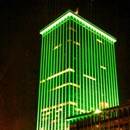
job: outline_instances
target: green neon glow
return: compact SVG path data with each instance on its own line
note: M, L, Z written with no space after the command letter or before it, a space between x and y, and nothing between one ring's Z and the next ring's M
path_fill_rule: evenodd
M60 24L67 19L73 17L74 18L81 23L83 23L81 24L85 27L86 25L87 28L91 28L93 30L97 32L95 33L99 33L99 34L104 36L105 37L106 37L110 40L114 42L116 42L116 39L109 34L104 31L96 26L96 25L93 24L80 16L69 10L67 12L53 22L45 28L44 28L40 31L40 35L41 33L42 35L47 32L54 28L58 25Z
M46 28L41 31L42 37L40 69L39 90L38 106L37 123L37 130L66 130L69 126L69 122L66 122L66 118L88 112L95 111L98 109L102 109L119 105L118 92L117 80L116 69L116 64L114 42L117 40L86 20L77 15L70 11L68 11L63 15L56 21L55 21Z

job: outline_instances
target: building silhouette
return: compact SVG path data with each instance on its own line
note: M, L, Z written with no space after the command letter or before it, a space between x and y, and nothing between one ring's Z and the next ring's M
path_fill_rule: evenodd
M65 121L68 117L90 112L99 109L103 109L119 105L118 92L117 77L116 68L115 49L115 45L116 39L112 36L98 27L93 24L72 11L68 10L68 11L41 30L40 33L42 36L40 68L39 94L38 103L37 130L64 130L69 129L69 123Z
M76 116L69 117L67 120L68 123L69 121L70 126L69 130L130 130L130 102L127 103L119 106L118 106L105 109L95 112L95 111L88 113L83 114Z

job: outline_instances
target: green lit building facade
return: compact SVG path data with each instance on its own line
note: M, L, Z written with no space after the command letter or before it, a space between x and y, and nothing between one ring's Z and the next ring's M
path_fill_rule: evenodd
M40 71L39 92L38 107L37 126L37 130L66 130L69 128L66 119L68 117L97 110L98 109L102 109L119 105L118 94L117 75L116 68L115 49L115 45L116 39L112 36L91 23L80 16L76 14L71 11L68 11L54 21L49 25L41 30L40 33L42 35L41 54Z

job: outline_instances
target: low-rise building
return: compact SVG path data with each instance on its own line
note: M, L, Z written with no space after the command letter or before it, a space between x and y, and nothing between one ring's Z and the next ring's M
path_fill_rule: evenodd
M70 124L70 130L130 130L130 103L125 104L120 106L104 109L102 110L97 110L93 112L87 113L86 113L79 115L67 118L67 120Z

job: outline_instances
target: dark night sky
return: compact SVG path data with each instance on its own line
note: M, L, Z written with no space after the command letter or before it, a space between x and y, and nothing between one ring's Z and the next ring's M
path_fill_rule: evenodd
M14 0L12 1L0 0L0 64L0 130L35 130L36 126L37 101L38 93L39 67L40 59L40 55L41 37L39 33L39 30L56 18L69 9L74 11L79 6L79 14L85 18L108 32L117 38L117 42L115 46L116 50L118 81L119 88L120 104L125 103L130 97L130 78L130 55L129 51L130 45L130 22L129 5L127 1L115 0L109 0L104 2L103 0L84 0L35 0L19 1Z

